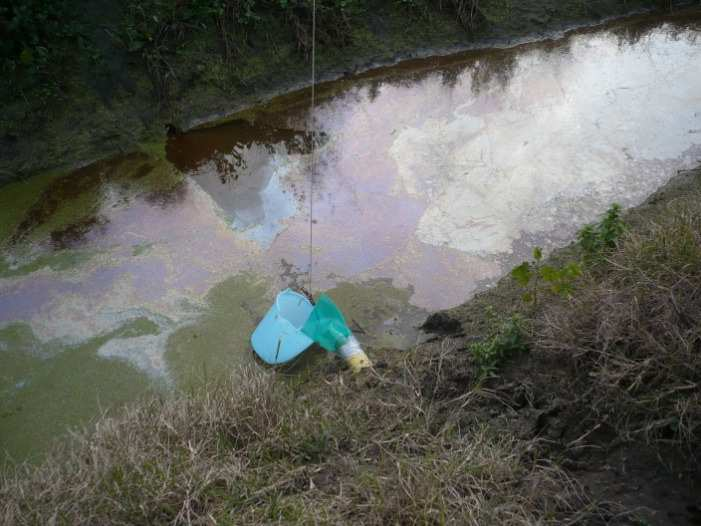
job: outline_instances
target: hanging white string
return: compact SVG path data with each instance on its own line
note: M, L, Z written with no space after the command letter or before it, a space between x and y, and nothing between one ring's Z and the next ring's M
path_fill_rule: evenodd
M312 0L312 31L311 54L311 100L309 122L308 128L311 132L311 166L309 184L309 258L308 281L308 293L313 294L312 282L313 268L313 222L314 224L313 209L314 200L313 192L315 176L316 161L315 156L315 145L316 141L315 130L315 63L316 19L316 0Z

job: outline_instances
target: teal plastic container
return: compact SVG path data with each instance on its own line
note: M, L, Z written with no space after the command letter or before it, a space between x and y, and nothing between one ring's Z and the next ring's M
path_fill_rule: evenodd
M309 318L314 308L310 301L303 295L288 289L278 294L275 302L258 325L251 337L251 343L256 354L265 362L272 365L289 362L311 346L315 341L305 334L301 330Z
M346 343L351 334L341 311L327 295L321 294L315 305L313 310L302 329L303 332L328 351L335 352Z

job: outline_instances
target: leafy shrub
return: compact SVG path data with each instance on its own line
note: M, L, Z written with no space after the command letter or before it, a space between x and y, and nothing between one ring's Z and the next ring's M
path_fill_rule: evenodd
M573 292L575 280L582 274L581 266L575 262L570 262L560 267L542 264L543 253L541 247L535 247L533 251L534 262L524 262L511 270L511 275L519 284L527 289L523 296L523 300L528 303L537 303L540 282L546 283L549 292L565 297L570 297Z
M503 321L496 322L492 333L489 337L482 341L471 344L468 349L475 359L480 371L480 377L484 378L494 373L506 359L528 350L528 346L525 339L523 320L517 316L513 316Z
M318 43L325 46L345 46L351 42L351 22L353 17L366 9L367 3L362 0L316 0L316 9L317 31L316 38ZM292 29L295 35L297 48L308 56L311 49L312 5L312 0L278 0L279 4L283 11L285 19Z
M66 44L80 36L80 26L70 9L71 3L66 0L17 0L0 6L0 54L3 91L8 91L13 96L19 96L29 89L36 88L33 98L47 101L58 93L60 86L58 80L52 73L52 65L63 62Z
M594 260L607 250L615 248L618 239L627 228L621 217L621 206L615 202L607 211L602 219L599 223L586 225L578 234L578 242L584 253L585 260Z
M125 14L118 36L127 51L140 54L149 72L157 96L163 103L167 98L171 81L176 77L176 71L171 62L171 57L183 43L187 36L195 32L215 28L219 34L224 50L225 59L228 64L238 55L251 27L256 24L259 19L255 12L256 0L186 0L178 3L167 0L129 0L125 6Z

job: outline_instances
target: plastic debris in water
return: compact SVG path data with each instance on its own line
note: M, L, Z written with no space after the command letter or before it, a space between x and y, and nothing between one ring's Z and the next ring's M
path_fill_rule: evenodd
M340 310L327 295L322 294L314 305L306 296L288 289L278 294L276 300L252 334L251 341L254 351L267 364L284 364L295 358L316 342L323 348L331 352L338 352L352 370L356 372L371 366L371 362L348 327Z

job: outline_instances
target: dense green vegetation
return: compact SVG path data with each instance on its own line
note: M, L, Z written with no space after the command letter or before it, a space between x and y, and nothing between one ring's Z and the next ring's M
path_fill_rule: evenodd
M173 58L199 36L214 34L218 35L220 57L224 64L232 64L251 44L249 37L252 32L266 33L269 38L277 28L270 24L273 18L282 21L287 38L294 43L299 52L308 56L311 45L312 0L127 0L118 11L119 15L105 30L111 38L111 44L141 58L150 75L156 95L162 102L167 99L169 83L178 75ZM55 97L65 94L66 87L61 80L67 65L75 65L88 57L96 64L110 57L103 57L95 39L93 21L81 14L81 1L20 0L0 9L0 26L3 31L2 47L3 97L37 97L45 104ZM367 14L374 6L369 0L318 0L317 4L318 44L339 47L348 44L351 38L353 18ZM477 3L473 0L456 0L446 6L468 27L473 27L477 13ZM442 9L442 4L431 5L427 0L397 0L409 10L425 14L431 9Z
M0 56L2 77L0 94L4 97L38 97L42 103L47 103L61 92L60 70L55 64L75 52L75 47L84 48L87 44L81 32L81 24L76 21L75 3L68 0L23 0L6 4L0 8Z
M251 40L252 35L261 36L279 46L291 42L303 56L308 56L311 43L311 0L154 0L95 3L108 14L85 9L89 2L82 0L19 0L0 8L1 54L3 78L1 96L5 99L13 97L36 98L44 105L56 97L67 95L66 73L78 65L85 64L97 70L112 59L110 46L138 56L149 73L156 96L163 102L167 100L169 84L179 75L177 57L197 44L198 39L216 34L218 39L218 61L229 66L239 57L258 45ZM482 25L498 25L512 18L517 6L513 0L393 0L409 17L420 18L428 25L435 12L454 17L469 33ZM361 20L373 15L380 6L372 0L317 0L317 42L323 46L342 47L353 42ZM579 3L580 15L588 13L586 3Z
M224 69L231 66L250 44L249 37L253 31L263 32L270 38L270 17L282 21L285 31L301 53L308 57L311 46L311 33L312 3L308 0L192 0L177 3L167 0L150 0L145 2L131 1L126 3L125 12L117 33L118 40L129 53L139 53L149 72L159 100L167 101L169 82L178 75L170 59L193 35L215 31L218 37L221 64ZM321 0L317 3L318 43L322 45L343 46L349 39L351 17L367 9L367 3L360 0Z

